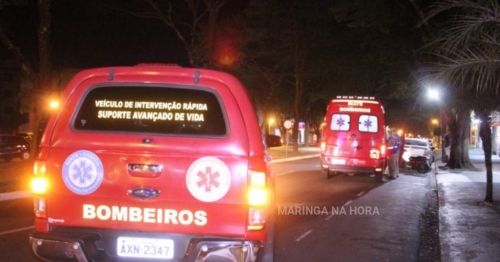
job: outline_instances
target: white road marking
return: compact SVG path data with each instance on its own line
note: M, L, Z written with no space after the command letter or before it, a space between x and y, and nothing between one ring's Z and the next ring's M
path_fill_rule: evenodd
M335 214L332 210L332 214L326 217L325 220L326 221L331 219ZM347 202L343 204L343 206L347 206L349 205L354 201L350 200L348 201ZM359 196L361 195L364 194L364 191L360 193L357 195Z
M0 231L0 236L3 235L14 233L27 230L33 229L36 227L34 226L30 226L28 227L20 228L12 230L1 232Z
M298 242L311 233L312 233L313 230L311 230L313 229L309 230L302 235L296 239L294 240L297 242Z

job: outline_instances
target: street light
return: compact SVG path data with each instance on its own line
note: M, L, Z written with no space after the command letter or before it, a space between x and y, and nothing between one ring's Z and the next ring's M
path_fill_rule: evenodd
M440 94L438 90L431 88L429 90L428 88L428 93L427 93L429 98L432 100L438 100L439 102L440 98Z
M274 118L270 118L268 121L268 126L269 130L268 128L268 133L271 134L271 126L274 122Z

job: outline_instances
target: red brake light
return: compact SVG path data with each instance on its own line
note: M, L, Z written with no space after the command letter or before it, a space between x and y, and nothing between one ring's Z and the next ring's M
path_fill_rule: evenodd
M249 177L247 193L247 200L249 205L248 228L250 230L259 230L263 228L266 221L267 215L267 207L269 203L269 197L267 175L265 172L251 171L249 169L248 173Z

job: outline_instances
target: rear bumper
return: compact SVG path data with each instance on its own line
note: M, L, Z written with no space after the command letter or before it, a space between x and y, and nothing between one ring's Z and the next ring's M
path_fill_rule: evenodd
M336 157L321 155L321 168L324 170L328 170L332 172L353 173L382 173L386 166L386 159L379 159L357 160L355 161L347 159L345 160L345 164L338 164L332 163Z
M402 158L402 160L409 163L410 161L411 163L411 158L425 158L430 164L434 162L434 155L422 156L424 155L412 155L403 153Z
M375 168L369 167L360 167L344 166L332 165L328 165L328 167L323 169L327 169L332 172L351 173L357 173L355 174L364 173L370 173L370 174L379 172L377 173L383 172L383 169L377 171Z
M30 243L35 254L41 258L50 261L74 261L79 262L102 261L149 261L148 259L140 258L122 258L116 255L116 245L108 244L99 234L65 233L57 232L55 233L32 233L30 236ZM259 250L263 249L264 245L256 241L247 241L231 239L225 239L218 237L207 237L197 238L192 236L180 235L168 235L167 238L173 239L180 246L174 248L176 254L173 259L160 261L177 261L181 262L196 261L204 261L209 262L213 261L244 262L252 262L256 261ZM159 234L154 236L158 238Z

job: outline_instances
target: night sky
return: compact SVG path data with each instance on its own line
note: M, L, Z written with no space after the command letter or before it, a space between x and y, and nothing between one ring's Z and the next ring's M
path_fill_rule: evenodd
M80 66L87 67L107 65L131 65L141 62L164 62L181 63L186 61L185 52L180 43L175 36L166 26L155 20L137 18L118 14L105 10L98 10L80 0L71 0L72 4L62 4L54 5L53 28L53 33L54 62L63 65L67 63L72 66ZM64 50L63 56L57 54L57 50Z
M52 2L52 29L51 33L52 61L55 68L83 68L120 65L132 65L142 62L153 62L176 63L187 66L187 56L182 44L168 27L157 20L140 18L119 14L108 9L95 7L87 0L57 0ZM30 61L34 61L33 66L38 67L37 57L38 53L37 37L38 21L38 11L35 1L30 0L29 6L8 8L1 11L0 18L15 44L19 45ZM10 55L3 50L0 54L4 58Z
M176 63L182 66L189 66L186 52L183 45L171 29L160 21L156 20L134 17L130 15L121 14L103 7L96 7L95 3L99 4L104 0L52 0L52 17L51 40L53 69L80 69L106 66L135 65L139 63ZM38 71L38 45L37 41L38 19L38 9L36 0L28 0L28 6L12 7L5 7L0 10L0 23L14 43L19 46L34 68ZM228 15L237 10L241 10L248 4L248 0L228 0L228 5L222 13ZM0 59L9 59L11 54L0 43ZM116 2L133 5L143 0L116 0ZM400 106L388 104L387 108Z

